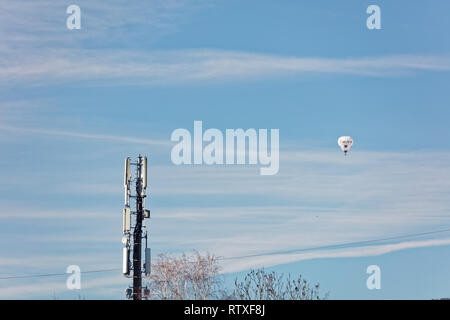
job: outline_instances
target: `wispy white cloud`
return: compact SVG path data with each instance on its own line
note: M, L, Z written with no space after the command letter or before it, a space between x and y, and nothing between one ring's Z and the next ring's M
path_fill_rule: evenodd
M5 299L24 299L36 297L51 299L54 297L60 299L73 299L79 296L87 298L92 298L91 294L100 295L107 297L120 299L123 295L123 289L129 284L129 280L125 278L118 271L104 274L98 273L93 277L81 274L82 286L81 290L68 290L65 283L69 275L44 279L46 281L34 280L20 281L20 283L2 280L4 282L0 289L0 298ZM378 245L346 248L333 250L313 251L299 254L277 255L240 259L228 261L226 260L221 262L222 266L221 273L227 273L237 272L252 268L267 267L294 262L315 259L346 258L364 257L377 256L403 250L439 246L446 246L450 245L450 239L429 239L431 240L409 241ZM20 264L31 265L30 258L25 262L22 258ZM70 257L71 261L80 261ZM60 261L62 257L54 257ZM86 271L91 269L81 269ZM54 263L59 261L52 260ZM65 270L64 266L61 270ZM42 263L42 256L40 260Z
M69 275L50 278L39 281L34 280L20 283L21 284L11 284L0 286L0 299L32 299L38 296L41 299L56 299L60 300L65 299L75 299L79 298L92 299L92 294L105 297L112 299L124 299L124 288L129 284L129 280L125 278L118 272L114 275L96 274L96 278L82 275L81 278L81 289L77 290L69 290L66 285Z
M146 139L131 137L122 136L118 136L103 134L96 134L77 132L54 130L38 129L17 127L13 126L5 125L0 125L0 130L10 131L16 133L49 135L53 136L66 137L77 138L102 141L103 140L118 142L134 143L136 144L156 146L170 146L170 141L166 140L162 140Z
M11 207L3 205L0 215L0 219L61 219L65 220L78 219L100 219L104 220L111 216L110 212L106 210L70 210L66 209L62 210L57 210L39 209L35 207L25 207L19 208L11 206Z
M223 272L236 272L252 268L267 267L293 262L315 259L338 258L351 258L362 257L377 256L407 249L420 248L438 246L446 246L450 245L450 239L431 239L433 240L413 241L409 241L397 243L369 246L364 246L333 250L315 251L300 254L276 255L252 258L243 259L231 262L224 262L224 267Z
M144 85L190 83L194 81L217 81L241 79L257 79L290 75L315 74L340 74L366 76L394 76L423 71L441 71L446 72L450 70L450 56L408 55L344 58L287 56L247 52L206 49L161 51L151 51L135 43L150 42L160 36L175 31L193 11L212 5L208 0L152 0L143 4L116 0L105 2L97 2L81 0L76 3L82 8L82 29L75 32L67 31L65 24L67 3L56 3L49 1L31 1L5 0L0 15L0 85L5 86L13 84L44 85L70 82L99 85L140 84Z
M112 50L77 50L48 50L39 54L13 59L5 59L9 63L0 65L0 80L4 85L24 81L38 85L45 83L77 82L81 81L85 84L99 84L102 79L102 85L114 85L127 83L142 84L175 84L196 81L240 79L258 79L275 76L309 74L341 74L367 76L395 76L417 71L450 71L450 58L443 56L422 56L412 55L377 57L339 59L292 57L253 53L224 51L205 49L159 52L120 51Z
M179 26L184 23L189 15L199 9L209 5L209 0L149 0L144 3L119 0L111 0L106 2L79 0L75 3L81 8L81 29L74 32L69 31L66 27L66 8L73 3L65 1L49 1L3 0L0 15L0 35L2 39L0 51L14 49L18 55L26 54L30 48L52 47L56 48L67 47L74 48L86 45L95 47L99 44L106 46L136 42L140 38L145 37L147 43L159 37L178 30ZM132 28L132 32L128 31Z

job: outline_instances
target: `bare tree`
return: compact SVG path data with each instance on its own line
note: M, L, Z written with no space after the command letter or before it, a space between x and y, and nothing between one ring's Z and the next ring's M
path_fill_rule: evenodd
M220 268L218 264L217 257L208 253L203 256L195 251L193 255L188 256L185 254L179 257L171 257L165 254L160 254L155 264L152 265L152 270L149 283L149 293L146 298L149 299L163 299L178 300L191 299L195 300L216 299L222 297L223 293L221 286L222 282L219 274Z
M267 273L264 269L252 270L247 274L242 282L240 282L235 278L235 287L232 298L244 300L319 300L328 298L328 294L321 297L319 293L319 284L317 284L310 286L308 282L300 276L295 279L291 279L291 277L284 278L283 274L279 275L274 272Z
M235 286L230 295L223 288L223 279L221 275L217 257L208 253L204 256L195 250L192 255L184 254L178 257L161 254L152 266L152 270L148 285L149 290L145 294L145 299L194 300L221 299L260 300L315 300L326 299L328 295L320 296L318 284L312 286L300 276L296 279L286 278L273 272L267 273L264 269L252 270L245 276L241 283L235 278Z

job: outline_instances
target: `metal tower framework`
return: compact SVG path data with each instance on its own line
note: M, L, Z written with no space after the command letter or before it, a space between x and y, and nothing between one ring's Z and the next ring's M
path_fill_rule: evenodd
M151 252L147 245L147 230L143 219L150 218L150 211L146 209L144 204L146 196L147 180L147 157L143 157L139 155L136 162L132 163L130 157L125 158L124 182L125 194L125 206L123 214L123 235L122 242L125 246L123 249L123 273L125 277L133 278L133 283L132 288L127 288L127 298L135 300L141 300L143 296L142 276L150 276ZM142 241L145 237L145 262L142 266ZM135 211L131 211L131 199L134 199L135 205ZM134 178L132 174L131 165L136 167ZM134 221L134 225L132 228L132 217ZM130 275L131 269L133 274ZM134 189L132 193L132 185Z

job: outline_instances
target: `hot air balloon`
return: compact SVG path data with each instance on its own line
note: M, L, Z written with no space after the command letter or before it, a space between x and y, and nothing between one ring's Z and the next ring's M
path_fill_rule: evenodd
M338 144L346 156L347 153L350 149L353 143L353 139L349 136L343 136L338 139Z

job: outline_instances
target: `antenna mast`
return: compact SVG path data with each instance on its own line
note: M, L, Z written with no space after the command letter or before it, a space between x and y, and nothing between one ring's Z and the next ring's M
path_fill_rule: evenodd
M124 225L123 231L124 235L122 241L125 246L123 250L123 275L130 278L130 269L133 269L133 287L127 289L127 298L135 300L141 300L143 291L142 284L142 273L147 277L150 273L150 250L147 246L147 231L143 232L146 228L143 222L145 218L150 218L150 211L144 208L144 201L146 197L147 179L147 157L143 157L139 154L136 163L131 163L129 156L125 160L124 182L125 194ZM142 271L142 241L145 237L145 258L144 271ZM135 201L135 211L131 211L130 203L133 197ZM132 176L131 165L136 166L134 180ZM131 217L134 216L134 227L131 229ZM132 194L131 187L134 183L135 191ZM132 264L130 260L131 255L130 252L132 249Z

